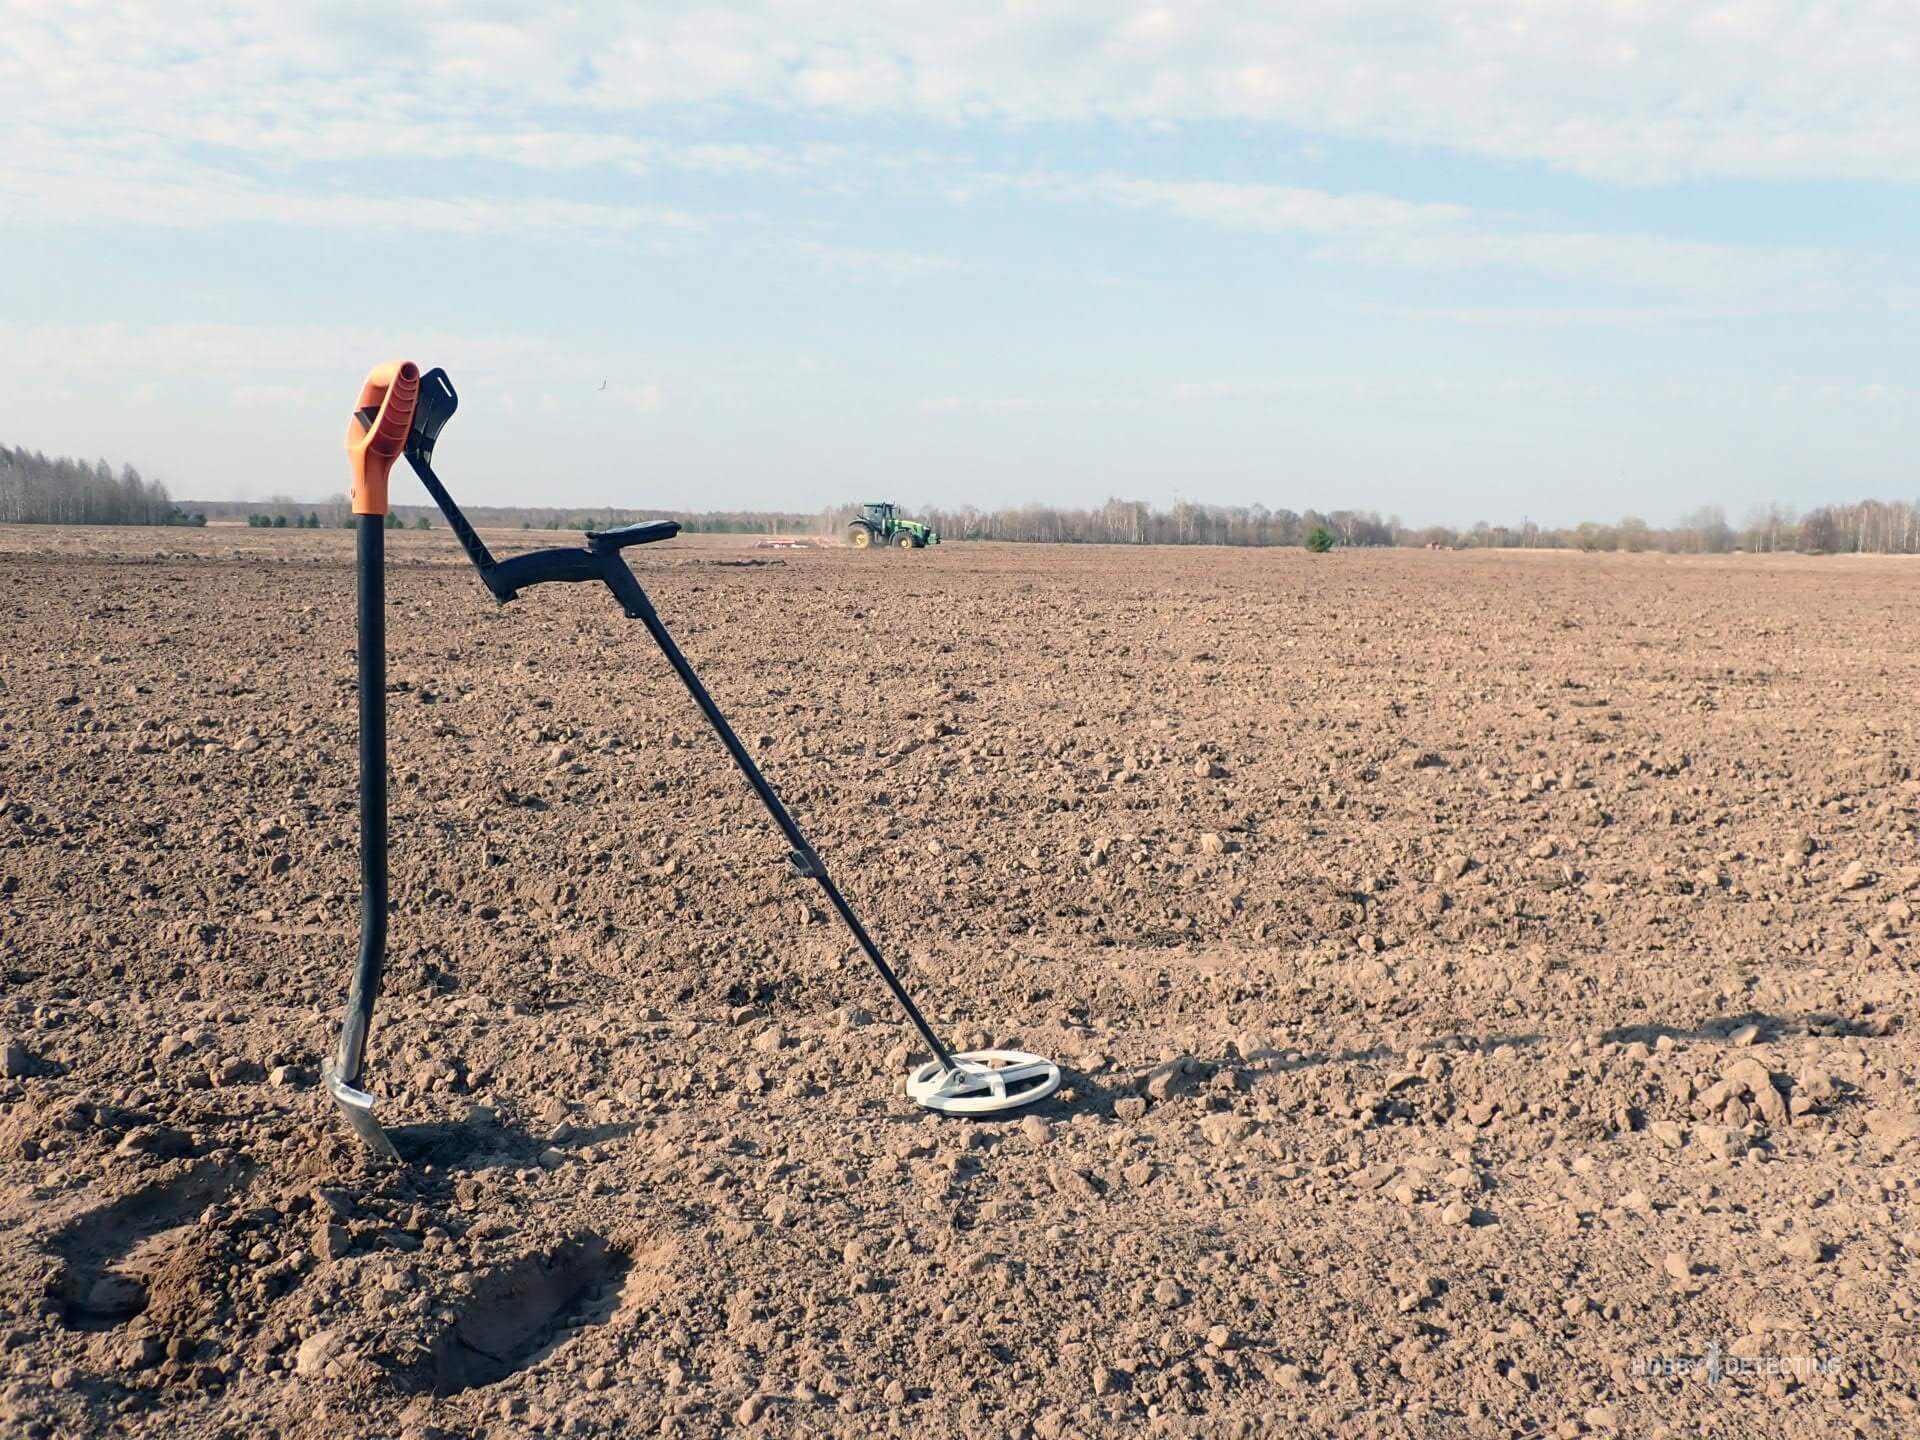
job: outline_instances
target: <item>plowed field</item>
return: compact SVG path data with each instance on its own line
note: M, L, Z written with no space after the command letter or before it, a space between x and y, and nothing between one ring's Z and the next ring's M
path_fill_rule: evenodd
M1913 911L1920 897L1920 569L1892 560L944 546L927 552L773 551L704 539L629 551L642 582L922 1005L957 1043L1024 1046L1060 1060L1067 1085L1034 1114L971 1123L916 1111L901 1092L914 1041L655 651L598 589L551 586L496 608L441 531L393 536L389 566L392 949L369 1079L410 1166L364 1156L317 1083L335 1039L358 928L352 536L339 532L0 530L0 1435L378 1437L662 1434L1171 1435L1911 1435L1920 1431L1920 1097Z

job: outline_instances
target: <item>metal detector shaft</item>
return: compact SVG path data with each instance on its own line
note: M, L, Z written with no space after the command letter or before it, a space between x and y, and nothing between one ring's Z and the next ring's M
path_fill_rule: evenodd
M953 1058L929 1025L830 876L818 856L725 718L627 566L615 555L607 567L606 582L630 618L640 619L791 847L791 859L799 873L815 881L942 1066L952 1070Z
M672 537L680 527L672 521L647 522L587 534L587 547L538 550L496 562L432 468L432 456L440 431L458 408L458 395L445 371L437 368L421 377L419 399L405 451L406 458L444 515L486 588L502 603L514 600L523 589L541 583L601 580L609 588L629 618L640 619L784 837L798 872L815 881L920 1035L946 1071L954 1068L953 1058L919 1010L865 928L685 657L622 557L622 549Z

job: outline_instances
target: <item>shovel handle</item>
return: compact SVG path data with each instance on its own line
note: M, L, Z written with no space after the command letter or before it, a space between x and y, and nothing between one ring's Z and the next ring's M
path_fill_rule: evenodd
M351 479L352 510L355 515L385 516L389 511L388 482L392 466L404 448L419 397L420 369L412 361L396 361L374 367L365 378L355 410L348 422L346 440Z

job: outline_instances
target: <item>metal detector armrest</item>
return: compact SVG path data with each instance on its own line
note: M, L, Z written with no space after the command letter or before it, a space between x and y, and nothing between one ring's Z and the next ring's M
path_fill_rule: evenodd
M626 547L672 539L681 529L676 521L652 521L586 533L588 548L560 548L539 550L497 562L432 468L432 458L438 436L458 407L458 395L444 369L436 368L420 378L420 398L414 410L405 453L414 470L441 511L487 589L502 603L515 599L522 590L541 583L604 580L611 586L610 569L625 570L616 557Z
M593 581L604 578L599 558L587 551L576 548L558 548L525 553L495 563L490 575L486 577L489 588L503 601L512 599L521 590L540 583Z
M681 527L677 521L665 520L635 523L602 531L589 531L584 534L589 547L596 555L613 554L627 547L672 539L679 533Z

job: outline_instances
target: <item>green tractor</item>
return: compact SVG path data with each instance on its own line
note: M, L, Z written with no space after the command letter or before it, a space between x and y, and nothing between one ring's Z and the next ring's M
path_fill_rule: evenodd
M875 545L893 545L903 549L915 549L939 543L940 534L925 523L901 518L897 506L889 502L865 503L861 516L850 522L848 529L849 543L855 548L869 548Z

